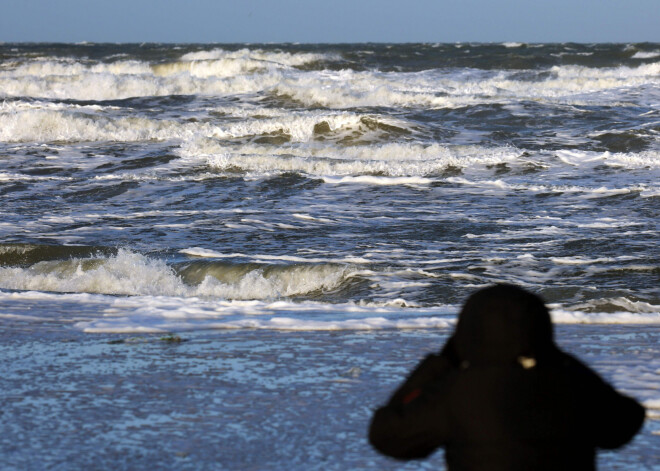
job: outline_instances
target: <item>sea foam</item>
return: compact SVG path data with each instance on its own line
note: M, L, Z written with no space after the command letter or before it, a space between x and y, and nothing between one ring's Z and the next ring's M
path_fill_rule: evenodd
M419 329L449 329L454 328L459 305L441 305L429 307L407 307L405 303L375 303L363 304L349 303L331 304L312 301L294 302L283 300L274 301L260 300L212 300L203 297L139 296L121 297L85 293L75 294L59 294L29 291L9 292L0 290L0 301L47 303L60 313L59 304L74 302L81 305L81 311L74 322L75 327L86 332L101 333L146 333L177 332L202 329L250 329L315 331L338 330ZM561 324L596 324L623 325L660 324L660 306L647 306L638 311L598 312L574 311L555 304L551 312L553 322ZM36 316L26 313L6 313L0 317L27 322L42 322L46 321L71 322L66 316L61 319Z
M307 53L267 52L260 50L224 51L218 49L185 54L177 60L165 63L149 63L135 60L88 64L71 59L40 59L24 61L0 69L0 97L31 97L88 100L109 100L139 97L177 95L205 95L222 96L261 93L290 98L304 105L343 109L368 106L453 108L482 103L508 103L523 100L543 100L567 103L584 101L584 95L596 92L634 90L647 85L658 86L659 61L632 67L589 68L583 66L561 65L550 68L550 76L541 75L535 80L520 79L515 72L503 71L488 73L478 70L449 72L436 70L403 73L395 72L340 70L303 70L295 67L328 59L328 55ZM608 100L601 92L601 99Z
M110 294L115 295L143 295L188 297L207 296L228 299L272 299L282 297L300 296L312 293L337 289L346 280L359 273L348 264L332 262L310 263L299 263L303 259L294 259L297 263L286 265L271 265L262 261L249 265L207 264L188 264L175 269L161 260L151 258L120 248L115 256L96 258L75 258L67 260L43 261L27 267L0 267L0 288L19 290L29 290ZM270 257L270 260L283 258Z

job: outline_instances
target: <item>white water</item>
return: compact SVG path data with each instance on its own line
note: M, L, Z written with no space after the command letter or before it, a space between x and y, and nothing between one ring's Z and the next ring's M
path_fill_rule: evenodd
M205 276L199 284L192 286L187 284L163 261L120 249L117 255L108 258L78 259L40 262L27 268L13 267L0 268L0 288L19 290L32 290L62 292L97 293L119 295L179 296L184 297L207 296L228 299L268 299L301 295L317 291L334 289L357 272L346 265L324 263L316 265L295 265L265 276L262 269L254 269L241 276L230 276L231 282L223 283L210 274Z
M0 235L13 242L16 234L48 238L62 244L84 244L101 239L98 245L131 244L141 238L130 229L157 230L173 252L198 260L262 264L232 278L227 267L216 268L191 282L160 258L141 255L138 250L150 251L152 240L134 251L122 249L113 257L51 261L0 268L0 289L123 296L263 302L332 293L354 284L368 293L348 296L356 304L390 304L419 313L428 306L435 281L460 284L461 289L475 289L493 281L512 281L536 290L559 279L580 286L582 278L634 277L641 286L658 271L654 261L639 255L581 256L580 249L562 251L561 241L579 242L586 237L654 237L647 212L660 193L660 142L657 138L660 62L605 68L565 65L520 71L445 67L417 72L366 70L318 70L315 62L345 60L331 53L281 52L256 48L233 51L213 47L160 61L120 60L110 63L63 57L21 57L3 63L0 72L0 148L8 156L0 180L14 191L53 195L57 210L48 214L26 211L30 198L17 199L23 217L8 216L0 224ZM613 322L655 322L656 307L639 313L632 296L619 315L614 302L578 313L570 306L557 307L557 318L567 322L603 322L605 311ZM398 232L427 225L425 237L404 236L411 249L391 249L389 235L376 243L343 241L385 231L395 224ZM579 117L604 103L637 124L628 127ZM498 137L501 115L521 122L509 128L530 148L519 148ZM292 234L328 230L320 246L288 245ZM438 244L434 234L450 228L457 217L468 228ZM236 181L242 196L229 204L212 199L218 191L231 195ZM596 151L620 134L628 151ZM246 238L270 241L273 233L284 240L265 247L241 245ZM511 212L501 205L512 200L529 205L530 213ZM131 98L121 103L56 102L51 99L100 100ZM599 211L629 200L634 211ZM560 124L564 112L588 131ZM540 103L549 114L538 123L535 114ZM130 166L132 156L146 157L144 165ZM506 43L512 54L529 45ZM286 194L273 212L270 207L281 191ZM637 53L635 59L653 60L652 53ZM499 206L500 216L491 218L492 205ZM538 136L524 137L531 124Z
M197 297L184 298L176 296L141 296L119 297L96 294L55 294L35 291L13 292L0 290L0 302L4 307L0 318L29 322L56 322L73 323L76 328L86 332L103 333L158 333L205 329L228 329L247 328L271 330L294 330L307 331L453 328L460 306L446 305L429 308L415 308L396 306L396 302L373 304L346 303L336 304L305 302L246 300L210 300ZM612 312L590 312L569 310L560 306L552 306L551 316L555 324L592 324L627 325L660 324L660 307L619 299L604 301L618 303L627 309L637 309L637 312L626 311ZM73 318L65 314L59 317L32 314L25 312L11 312L10 303L28 302L35 305L51 304L56 312L57 305L72 302L85 307ZM599 303L594 301L591 307L597 307Z
M438 275L421 269L379 273L371 270L358 270L345 263L350 261L261 255L225 254L198 247L182 251L196 257L236 259L251 258L256 261L289 262L297 263L266 274L263 269L256 268L242 274L231 274L231 267L222 269L231 282L221 283L209 270L198 285L189 285L162 261L120 249L116 256L37 263L27 268L0 268L0 298L3 302L22 301L41 303L82 303L82 318L91 318L75 323L76 327L89 332L161 332L208 328L249 328L283 330L325 330L445 328L453 325L459 306L447 305L420 308L396 295L408 290L425 286ZM660 306L621 297L610 299L598 299L574 305L552 305L552 316L555 323L580 324L660 324ZM387 293L381 302L366 301L333 304L310 301L291 302L287 298L317 291L337 289L344 281L356 276L371 278ZM553 260L558 266L579 264L592 267L625 260L599 259L560 259ZM10 312L2 313L5 318L30 322L49 320L25 311ZM532 270L533 256L520 256L521 263ZM528 271L525 279L534 280L533 271ZM350 260L351 264L368 262L363 260ZM438 260L434 263L451 262L451 260ZM69 322L65 316L58 321Z
M453 71L439 70L405 73L342 70L306 71L294 67L330 58L327 54L272 52L245 49L233 52L215 49L186 54L179 59L168 63L150 64L138 61L87 64L68 58L39 58L7 63L0 70L0 90L5 97L65 98L80 100L108 100L138 97L178 95L207 95L222 96L263 92L290 97L307 106L317 105L337 109L370 106L407 107L411 106L438 107L456 107L481 103L506 103L523 100L535 100L582 103L587 95L598 92L604 101L617 100L606 96L608 91L620 93L622 89L632 90L659 83L660 63L655 62L633 67L620 67L595 69L579 66L554 66L549 78L531 81L517 79L514 72ZM653 58L649 53L637 53L639 58Z

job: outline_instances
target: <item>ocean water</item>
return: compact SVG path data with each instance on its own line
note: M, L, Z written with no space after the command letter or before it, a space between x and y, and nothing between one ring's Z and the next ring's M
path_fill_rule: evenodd
M650 412L642 435L620 453L603 455L600 469L651 469L660 459L660 231L660 44L365 44L338 45L2 44L0 48L0 349L7 373L0 383L4 406L0 453L9 469L135 468L157 462L162 468L220 469L382 469L400 466L370 451L365 436L370 413L424 353L440 347L453 328L460 305L476 289L498 282L514 283L541 294L550 305L560 341L620 388L644 402ZM443 466L440 453L429 462L411 464L407 469Z

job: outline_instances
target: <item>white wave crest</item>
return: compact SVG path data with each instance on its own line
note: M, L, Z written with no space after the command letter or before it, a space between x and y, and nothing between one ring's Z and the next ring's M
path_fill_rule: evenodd
M346 277L346 268L329 265L319 266L313 266L299 265L280 272L271 276L267 276L260 270L249 272L234 283L223 283L211 276L206 276L200 285L194 288L194 296L207 296L220 297L224 299L268 299L301 295L321 290L331 290L337 288Z
M254 93L271 89L283 79L280 69L271 70L267 73L248 73L249 65L239 64L232 70L223 69L221 64L192 65L187 64L151 66L145 63L135 68L121 69L117 71L102 67L96 69L79 65L64 65L55 63L39 66L37 71L21 67L15 70L0 71L0 96L88 100L110 100L149 96L188 95L216 95L220 96L247 93ZM244 70L244 74L231 75L240 70ZM46 73L51 69L58 73L50 74Z
M270 52L257 49L251 50L246 48L236 51L228 51L221 49L215 49L208 51L201 51L184 54L178 61L153 65L152 70L157 75L164 76L178 74L187 74L193 77L228 77L247 74L260 73L299 66L333 57L325 54L274 52Z
M643 314L625 311L601 313L587 313L580 311L570 311L558 309L551 311L552 322L563 324L624 324L628 325L635 324L660 324L660 312L643 313Z
M147 258L141 255L121 249L116 256L105 259L77 259L65 261L54 261L40 262L28 268L6 267L0 269L0 287L10 289L67 292L137 295L139 294L150 295L168 294L174 296L185 295L186 289L180 280L164 262Z
M6 68L3 71L3 76L12 77L66 77L79 76L87 74L94 75L137 75L149 73L150 69L147 63L136 61L121 61L110 63L99 63L88 65L68 58L50 59L43 58L23 63L13 68Z
M630 58L637 59L650 59L660 57L660 51L649 51L651 52L638 51Z
M346 265L323 264L319 265L295 265L266 274L262 270L256 269L225 283L210 275L203 277L201 283L194 285L186 284L164 261L152 259L120 248L116 256L106 258L40 262L28 268L14 267L0 267L0 288L23 290L124 295L141 295L191 297L200 296L227 299L269 299L301 295L321 290L333 290L352 274Z
M397 143L367 146L340 147L319 145L299 147L268 147L252 145L236 146L228 146L213 139L204 139L184 144L180 152L183 158L196 160L204 159L209 166L220 171L239 169L249 172L283 172L290 171L322 176L347 176L376 175L396 177L421 177L441 173L449 167L465 168L516 162L520 152L509 147L491 148L476 146L444 146L436 144L427 145Z
M660 153L656 151L644 151L637 153L618 153L589 151L569 150L559 150L555 152L556 157L564 164L576 167L589 168L598 165L605 165L616 168L639 169L645 168L656 169L660 169Z
M272 119L248 120L216 128L211 136L221 139L278 133L288 136L293 142L303 142L311 140L314 136L316 127L320 125L329 132L345 129L354 129L360 127L365 117L352 113L331 114L321 113L293 113L287 116L283 116ZM395 120L382 119L386 122L390 121L393 125ZM405 126L405 124L397 122L401 126Z
M366 137L371 133L377 139L379 125L399 129L406 129L407 125L405 121L392 118L346 112L295 112L270 118L255 119L244 111L238 120L219 125L202 122L194 123L152 119L141 117L119 117L115 118L75 106L51 106L46 104L43 108L35 106L15 106L6 110L0 107L0 140L6 142L62 141L69 142L100 141L112 140L125 142L157 140L174 140L189 141L211 137L221 140L257 136L279 135L292 142L306 142L314 139L317 132L347 134L357 131Z
M598 99L615 100L622 90L634 90L644 85L657 86L660 81L660 63L656 62L633 67L593 68L578 66L556 66L550 69L550 77L543 76L538 80L522 80L512 71L489 72L432 70L412 73L340 70L300 70L295 67L326 59L327 55L305 53L269 52L245 49L233 52L217 49L187 54L174 62L153 64L136 61L88 64L70 59L37 59L0 70L0 96L94 100L105 100L144 96L189 95L213 95L260 94L285 96L309 106L321 106L338 109L371 106L446 108L482 103L508 103L512 101L531 100L570 102L589 102L588 94L610 90L614 92L609 98L600 93Z
M246 59L287 65L290 66L298 66L322 60L338 59L338 56L330 54L306 53L299 52L295 53L272 51L265 51L261 49L248 49L244 48L237 51L228 51L220 48L216 48L211 50L194 52L184 54L181 58L182 61L196 61L226 59Z
M335 56L324 54L276 52L243 49L238 51L225 51L220 48L209 51L202 51L183 55L179 61L153 64L137 61L122 61L90 64L69 58L41 58L21 63L12 67L6 64L0 71L0 96L18 96L48 98L66 98L84 100L105 100L144 96L158 96L184 94L220 95L242 93L253 93L271 88L282 80L281 71Z
M179 251L180 253L195 257L207 258L228 259L242 258L254 261L280 261L296 263L316 263L339 264L362 264L371 263L371 261L362 257L327 258L305 257L286 255L253 254L251 255L239 253L233 253L229 254L199 247L191 247Z
M168 121L157 121L139 117L111 119L92 115L85 115L63 111L41 110L28 110L14 113L0 113L0 140L7 142L49 142L58 141L71 142L102 141L107 140L128 142L133 141L163 140L183 138L192 132L193 127Z
M594 312L600 312L605 310L618 312L621 311L631 313L646 314L660 313L660 305L654 305L650 303L641 301L634 301L624 297L619 297L615 298L610 298L598 299L576 305L571 307L571 311Z
M384 177L368 175L362 175L358 176L328 177L323 177L324 182L332 184L364 184L380 186L397 185L426 185L431 184L434 180L422 177Z

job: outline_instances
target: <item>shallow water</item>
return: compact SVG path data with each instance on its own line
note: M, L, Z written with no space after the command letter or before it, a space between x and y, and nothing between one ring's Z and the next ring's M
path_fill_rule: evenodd
M174 342L160 336L108 336L43 324L39 328L15 326L1 335L6 369L0 381L3 409L0 444L4 469L138 469L147 467L165 469L443 469L444 464L441 450L427 461L404 464L379 456L365 441L371 411L383 402L424 353L440 349L450 330L327 332L204 331L187 333ZM625 326L561 326L556 333L561 346L583 359L623 391L644 400L652 407L642 432L624 450L599 453L599 469L659 470L660 405L656 398L660 351L660 329Z

